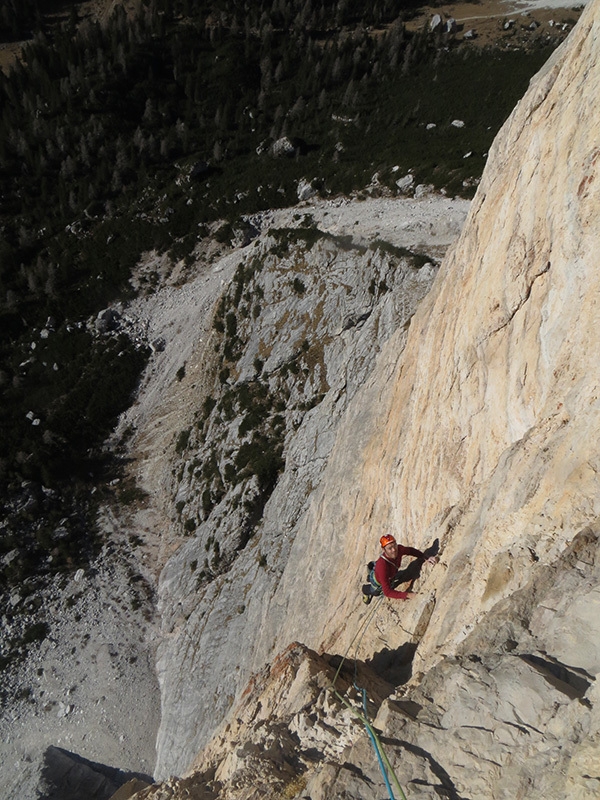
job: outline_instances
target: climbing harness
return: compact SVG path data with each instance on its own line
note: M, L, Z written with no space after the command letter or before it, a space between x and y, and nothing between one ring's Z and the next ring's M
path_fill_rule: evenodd
M393 781L399 793L400 800L407 800L406 796L384 750L377 733L371 724L368 718L366 689L358 686L357 662L356 657L362 639L375 612L383 599L383 594L363 620L340 662L331 685L332 690L338 698L350 711L353 715L363 723L377 757L379 765L390 800L396 800L392 788L388 774L392 776ZM363 713L359 712L341 693L336 690L335 684L345 661L351 648L360 633L360 637L355 648L354 665L354 677L353 686L362 696Z

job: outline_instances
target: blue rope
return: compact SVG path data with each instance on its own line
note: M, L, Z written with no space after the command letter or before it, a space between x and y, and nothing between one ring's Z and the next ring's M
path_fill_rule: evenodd
M381 595L359 627L339 664L330 688L346 708L347 707L354 716L361 720L365 727L377 756L381 772L388 791L390 800L395 800L384 762L392 776L402 800L408 800L398 780L394 770L380 742L368 719L366 701L366 690L357 685L358 673L356 655L354 659L354 686L357 691L362 693L364 714L362 714L352 705L335 688L335 684L350 650L356 639L360 636L354 652L357 652L363 637L376 609L385 598Z
M390 800L395 800L391 785L383 762L379 748L370 726L365 726L373 747L376 753L378 759L379 765L389 796ZM361 692L365 719L368 719L367 702L366 688L365 689L354 684L356 689Z

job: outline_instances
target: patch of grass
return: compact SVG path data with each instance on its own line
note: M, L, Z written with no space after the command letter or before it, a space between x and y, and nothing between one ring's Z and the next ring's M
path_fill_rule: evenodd
M285 800L292 800L301 792L306 788L307 782L304 776L299 775L294 777L288 782L284 786L281 793L281 797Z
M209 416L214 407L216 406L217 402L212 396L207 396L203 402L202 409L202 417L205 421Z
M222 244L230 245L234 236L234 232L231 223L225 223L215 232L214 236L217 241Z
M291 245L302 242L309 252L316 243L327 235L316 227L299 227L297 228L270 228L269 235L276 239L276 244L271 247L270 252L275 255L281 258L288 254Z
M292 283L292 287L294 292L300 296L304 295L306 291L306 287L302 280L298 277L295 277Z
M148 493L133 482L129 482L119 490L118 495L119 502L125 505L132 505L136 503L141 503L147 500L149 497Z
M186 450L188 446L191 433L191 429L188 428L181 431L178 436L175 446L175 450L178 455L182 454L184 450Z
M195 519L193 518L188 518L184 524L184 529L186 533L191 534L195 531L197 527L197 523Z
M282 444L278 438L267 436L263 434L256 434L251 441L241 445L235 457L235 465L239 475L243 478L253 476L257 476L260 489L264 491L273 488L278 476L283 469L285 464L282 454L283 450Z

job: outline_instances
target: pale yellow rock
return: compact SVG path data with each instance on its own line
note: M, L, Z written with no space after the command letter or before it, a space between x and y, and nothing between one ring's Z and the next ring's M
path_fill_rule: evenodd
M411 322L406 347L400 356L402 332L387 346L369 383L354 400L320 488L301 527L272 608L273 626L266 625L263 642L278 650L293 638L317 648L343 651L352 640L363 611L357 603L357 591L381 533L389 530L404 542L423 549L438 537L443 551L440 565L425 568L417 599L403 604L387 601L362 641L362 653L400 644L416 626L427 602L437 602L416 656L419 671L455 649L494 604L523 585L533 564L551 562L584 526L600 515L599 453L600 405L599 345L600 161L600 3L596 0L587 7L575 31L535 79L496 140L461 238L445 261L432 289Z

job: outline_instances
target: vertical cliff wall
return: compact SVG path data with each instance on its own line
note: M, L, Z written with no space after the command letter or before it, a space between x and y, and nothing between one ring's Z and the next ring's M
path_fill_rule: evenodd
M296 541L275 601L285 610L265 636L281 642L295 637L313 646L344 648L354 631L347 621L357 618L355 590L365 558L375 550L380 532L391 531L406 543L423 548L439 537L443 561L421 583L421 592L439 601L419 650L426 662L453 648L496 602L519 589L534 567L554 559L599 512L597 436L599 423L598 310L600 283L597 254L600 242L599 209L600 111L595 100L600 81L600 3L589 5L574 33L538 75L495 141L484 176L458 243L446 259L432 289L411 321L406 347L398 357L397 341L390 341L369 384L355 399L317 495ZM423 599L401 607L409 629L422 610ZM300 614L313 601L314 614Z
M596 0L586 9L574 33L537 76L497 138L461 237L443 264L432 289L413 317L404 350L399 333L380 355L377 368L348 411L322 481L296 537L286 569L265 620L262 641L277 650L293 639L325 652L346 652L365 613L357 605L356 590L381 532L393 532L403 542L423 549L439 539L441 564L425 569L416 586L418 597L406 603L384 602L363 638L359 656L397 665L397 676L413 675L401 691L437 711L420 724L394 723L384 712L379 721L389 735L411 743L453 773L452 786L470 796L591 797L600 790L598 754L600 723L596 677L600 669L599 517L600 349L600 182L600 111L596 99L600 83L600 3ZM407 779L432 779L431 766L409 766L406 751L400 758Z
M191 535L162 571L160 585L162 631L158 667L162 698L162 721L158 741L158 775L182 774L244 689L252 672L264 665L271 647L257 647L260 630L266 629L273 617L272 601L299 527L331 454L337 431L350 402L372 371L379 351L394 332L406 326L437 272L435 256L458 236L469 207L468 201L429 196L419 200L382 198L363 202L340 199L302 206L302 215L293 210L271 214L263 234L235 254L236 274L224 283L212 334L189 360L195 365L187 398L194 397L198 413L186 415L182 387L175 387L173 406L184 434L177 430L172 478L180 524ZM285 461L285 468L273 487L272 475ZM187 341L194 316L183 330Z
M412 321L406 346L399 357L397 343L390 341L368 386L355 398L318 493L292 549L290 561L272 606L274 625L265 632L265 641L298 639L316 648L343 652L356 632L361 613L356 607L355 590L364 563L382 531L391 531L408 544L424 548L439 538L442 560L417 583L418 599L399 605L387 601L362 641L361 653L368 658L383 650L401 654L403 645L417 646L408 691L452 659L469 654L478 660L514 653L507 677L524 690L510 701L525 708L540 696L517 665L516 656L537 658L554 675L561 673L568 696L571 675L585 673L592 705L600 662L600 596L595 589L599 503L599 322L600 275L597 255L600 243L599 213L600 113L595 98L600 82L600 3L590 4L573 35L536 78L498 137L462 234ZM574 724L556 721L574 710L567 701L562 713L539 710L535 720L550 751L561 737L576 743L578 726L590 740L583 749L588 759L598 735L598 718L592 710ZM493 691L480 697L481 706L465 726L479 724L498 700ZM585 758L565 746L565 773ZM557 727L552 735L545 733L552 720ZM510 769L519 774L516 755Z
M406 603L383 602L362 640L359 655L376 662L379 653L404 681L404 692L418 695L421 708L437 693L437 710L425 723L441 731L434 744L460 792L467 789L474 768L484 770L475 796L500 797L509 785L515 796L587 796L586 780L598 789L594 761L600 726L596 705L595 677L600 668L600 595L596 589L600 459L597 446L600 424L598 302L600 112L596 99L600 85L600 1L593 0L567 42L538 75L497 138L463 232L406 331L397 331L378 354L375 369L344 411L328 461L299 519L287 517L283 490L294 485L290 474L265 508L264 537L270 532L283 569L253 586L253 574L241 572L247 609L244 624L224 620L220 637L212 636L222 664L241 639L252 643L235 669L256 670L295 639L321 652L345 652L365 614L358 595L366 561L376 554L379 535L387 530L406 543L423 549L438 539L442 558L436 567L425 567L416 587L418 597ZM501 742L487 773L485 747L466 740L462 751L457 742L475 727ZM162 732L163 770L178 747L174 710L184 702L180 695ZM427 727L408 730L391 719L389 706L380 721L417 749ZM559 759L562 783L547 787L537 775ZM427 769L416 756L403 762L414 776ZM172 566L165 575L163 597L168 598L176 578ZM206 627L185 647L199 653ZM296 456L298 463L312 458L306 449ZM172 664L164 649L163 675ZM228 691L237 679L226 674Z

